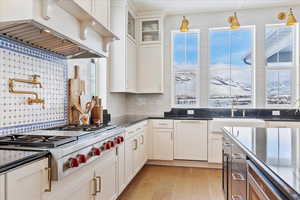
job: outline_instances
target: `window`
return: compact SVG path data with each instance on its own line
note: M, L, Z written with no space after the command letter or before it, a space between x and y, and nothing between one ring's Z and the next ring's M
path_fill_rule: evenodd
M182 33L178 31L172 31L172 54L173 76L174 85L173 90L173 97L172 102L175 107L192 107L199 106L199 71L200 67L199 60L199 49L200 31L190 31L187 33Z
M96 83L97 85L96 80L97 80L96 77L96 64L94 59L91 59L90 66L89 65L90 72L89 77L90 95L93 96L97 96L96 87Z
M279 128L271 128L267 129L267 162L272 165L281 166L288 166L292 164L292 150L293 146L292 139L293 132L292 134L293 129Z
M253 28L245 27L237 30L223 29L211 29L209 32L209 48L210 55L209 78L209 94L208 105L212 107L229 107L233 106L242 107L249 107L253 105Z
M296 67L295 56L296 43L295 30L295 26L288 27L284 25L267 25L265 32L265 39L266 73L266 104L270 106L291 105L295 97L295 87L296 75L295 71Z

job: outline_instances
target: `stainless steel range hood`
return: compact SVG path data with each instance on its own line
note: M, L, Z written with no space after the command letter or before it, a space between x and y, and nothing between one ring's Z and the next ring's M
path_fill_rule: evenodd
M33 20L20 20L22 21L0 22L0 35L25 44L45 50L50 51L63 56L67 58L90 58L105 57L97 52L96 52L81 44L80 44L73 40L52 30L45 26Z

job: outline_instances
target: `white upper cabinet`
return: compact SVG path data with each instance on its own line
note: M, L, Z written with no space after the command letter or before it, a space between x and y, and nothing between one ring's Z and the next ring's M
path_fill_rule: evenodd
M137 49L135 43L131 39L127 38L127 57L126 76L126 91L134 93L135 91L136 93L136 76L137 68L136 64L137 58Z
M161 19L159 18L141 18L140 21L140 43L144 45L145 44L156 44L161 42Z
M92 16L96 18L95 19L106 27L109 28L110 14L110 0L73 0L81 7Z
M93 0L93 7L92 12L94 17L101 23L106 27L109 29L110 27L110 0Z
M162 57L163 53L161 45L144 45L139 47L138 53L137 76L137 93L163 93L163 59Z
M164 74L163 67L163 38L162 34L163 26L163 17L159 16L160 17L140 17L138 31L139 29L139 41L137 65L137 93L163 93Z
M174 159L191 160L207 160L207 153L208 133L208 128L207 121L193 120L175 120L174 125Z
M111 0L111 27L112 31L118 33L119 41L114 41L111 46L112 54L111 61L110 86L111 92L137 93L141 94L146 93L163 93L163 65L162 24L162 17L150 17L136 16L134 8L128 1Z
M111 54L112 52L110 71L111 69L110 78L110 86L111 92L119 92L136 93L137 59L137 47L135 39L136 37L136 24L134 11L126 1L112 0L111 3L111 27L112 31L117 33L120 40L118 41L114 41L111 47Z

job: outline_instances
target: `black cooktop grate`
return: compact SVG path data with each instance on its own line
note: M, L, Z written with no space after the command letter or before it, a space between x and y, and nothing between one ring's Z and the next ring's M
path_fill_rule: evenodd
M11 135L0 137L0 145L15 145L32 147L36 147L53 148L69 143L74 141L78 138L70 136L59 136L39 135L24 135L15 134Z

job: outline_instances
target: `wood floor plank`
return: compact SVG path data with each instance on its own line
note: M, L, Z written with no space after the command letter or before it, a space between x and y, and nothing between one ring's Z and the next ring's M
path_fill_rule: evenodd
M176 167L156 166L146 165L132 181L117 200L224 200L221 180L222 174L221 170L212 169L196 168Z

